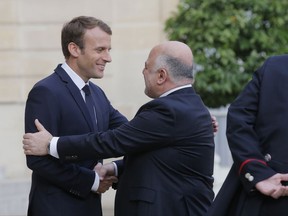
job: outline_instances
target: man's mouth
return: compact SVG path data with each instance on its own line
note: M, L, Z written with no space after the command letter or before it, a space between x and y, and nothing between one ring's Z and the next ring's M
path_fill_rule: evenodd
M104 70L105 69L105 65L98 65L98 66L100 70Z

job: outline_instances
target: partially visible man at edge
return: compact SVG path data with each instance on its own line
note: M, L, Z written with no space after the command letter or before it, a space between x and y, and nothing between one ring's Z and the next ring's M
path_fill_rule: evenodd
M105 65L111 62L111 57L109 52L111 48L111 38L112 32L109 26L102 21L93 17L81 16L73 19L63 26L61 37L62 49L65 60L64 64L59 64L53 73L35 84L30 92L26 103L25 118L25 132L33 132L37 131L33 121L37 118L56 136L61 136L73 134L80 134L92 132L99 132L115 128L128 121L125 117L112 107L105 94L98 86L89 81L92 78L101 79L104 74ZM101 157L95 157L80 162L64 163L50 156L41 157L27 156L27 165L32 171L32 182L29 197L28 216L102 216L101 199L100 193L105 191L111 186L112 182L106 179L100 182L96 172L101 166L100 162L96 167L97 162L101 161ZM97 120L90 115L85 102L86 98L82 87L89 85L92 99L97 102L95 108Z
M207 215L212 216L288 216L288 148L287 141L288 129L287 125L288 113L288 96L287 91L288 73L288 54L270 56L253 74L252 78L246 85L238 96L229 107L227 115L227 130L226 134L230 150L233 157L233 164Z
M213 128L210 114L199 96L195 92L192 86L193 80L193 53L186 44L175 41L169 41L155 46L151 51L146 62L143 71L146 95L154 99L141 107L132 120L115 129L105 132L82 135L58 137L54 137L36 120L37 127L40 132L32 134L28 133L23 136L23 147L26 155L45 155L49 153L47 150L50 142L50 154L59 157L61 161L66 161L82 160L97 157L105 158L116 157L125 155L122 167L117 161L119 179L115 202L115 216L134 216L138 215L153 216L173 216L178 215L204 216L214 197L212 188L213 182L214 144ZM108 175L114 175L115 171L113 165L108 165L102 171Z

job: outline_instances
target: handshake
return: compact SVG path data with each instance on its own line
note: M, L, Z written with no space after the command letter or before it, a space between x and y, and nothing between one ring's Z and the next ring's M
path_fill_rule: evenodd
M105 192L111 187L113 183L117 183L118 182L118 178L115 175L115 168L113 163L112 162L102 165L103 164L99 162L94 168L94 171L98 174L99 178L99 186L96 192L96 193L100 194Z

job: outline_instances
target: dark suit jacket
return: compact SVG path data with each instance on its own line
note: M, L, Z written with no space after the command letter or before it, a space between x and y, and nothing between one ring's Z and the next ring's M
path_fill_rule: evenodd
M256 191L254 187L256 183L268 178L277 173L288 173L288 148L287 141L288 129L287 125L288 115L288 55L274 56L270 58L253 74L253 78L238 97L229 108L227 119L227 139L233 156L234 164L230 172L214 202L209 215L218 216L224 216L228 215L239 216L237 215L249 216L265 215L278 215L276 216L288 215L288 201L287 197L283 197L276 200L265 196Z
M59 216L102 215L100 196L90 191L95 178L95 174L93 170L94 166L100 158L96 157L84 161L72 163L64 163L49 156L41 157L31 156L27 156L27 166L33 171L32 176L32 184L29 199L28 215L45 216ZM55 69L55 73L40 81L33 87L29 94L26 105L25 118L25 132L36 132L34 121L37 117L54 136L62 136L72 134L81 134L93 131L92 121L80 91L60 65ZM96 105L98 125L99 131L105 131L116 127L127 121L119 112L112 107L102 90L94 84L90 83Z
M61 137L58 141L58 150L60 158L65 161L75 159L82 160L86 158L101 157L105 158L125 155L123 172L120 177L115 204L115 215L120 216L163 216L188 215L201 216L205 213L214 196L212 189L214 153L213 131L210 114L202 102L201 98L195 93L192 87L176 91L167 96L153 100L142 106L132 120L116 129L103 133L78 136Z

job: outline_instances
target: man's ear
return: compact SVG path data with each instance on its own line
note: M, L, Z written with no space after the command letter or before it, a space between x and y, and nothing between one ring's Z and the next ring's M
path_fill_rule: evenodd
M165 68L160 68L158 71L157 83L159 84L163 84L167 79L168 75L168 73Z
M73 42L70 42L68 45L68 49L70 53L70 55L74 57L78 57L81 51L78 45Z

